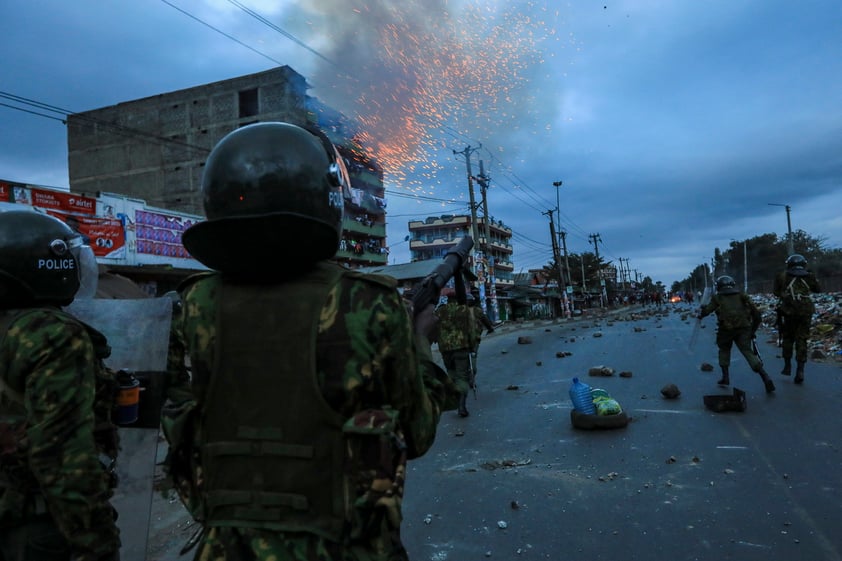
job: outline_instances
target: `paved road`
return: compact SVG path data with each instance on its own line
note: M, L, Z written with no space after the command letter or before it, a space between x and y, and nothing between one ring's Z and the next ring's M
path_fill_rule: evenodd
M834 409L842 402L842 369L838 363L809 364L805 386L796 386L781 374L777 349L761 339L759 347L779 390L770 397L735 349L732 364L732 382L749 394L745 413L712 413L704 408L702 395L728 392L715 385L720 372L701 372L702 362L717 364L714 318L707 319L689 348L695 322L674 305L656 314L622 313L603 319L504 327L485 339L479 351L479 398L468 400L472 415L464 420L449 412L443 416L435 446L427 455L410 463L404 508L404 539L413 561L464 561L493 559L610 560L743 560L842 561L842 483L840 441L842 418ZM582 431L571 428L568 389L574 375L611 393L633 418L627 428L608 431ZM180 505L155 497L148 560L173 561L192 529ZM588 369L599 364L616 369L614 377L589 378ZM683 392L677 400L664 400L659 389L672 382ZM533 344L517 345L517 337L530 336ZM619 371L631 371L632 378L619 378ZM556 358L559 351L571 352L571 356Z
M733 350L731 382L749 394L745 413L712 413L703 406L703 394L730 393L716 386L720 371L701 372L702 362L717 364L714 318L706 319L690 349L694 321L679 306L661 314L551 325L493 334L482 343L479 360L479 398L468 402L472 415L465 420L446 413L434 449L410 465L405 502L404 540L414 560L534 559L647 560L842 560L842 482L840 444L842 417L835 411L842 400L842 369L836 364L808 364L806 384L797 386L781 375L778 349L761 340L758 346L779 389L770 397L737 350ZM581 431L571 427L568 389L574 375L611 393L633 418L627 428L608 431ZM590 367L601 365L632 372L632 378L586 376ZM676 400L663 399L660 388L674 382L683 394ZM517 345L518 335L531 335L533 344ZM573 355L557 359L558 351L569 351Z

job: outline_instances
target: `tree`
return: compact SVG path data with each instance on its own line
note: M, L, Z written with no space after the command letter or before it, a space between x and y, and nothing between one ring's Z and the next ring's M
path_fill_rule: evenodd
M770 292L774 276L783 269L788 255L788 245L786 236L778 236L773 233L767 233L742 241L732 240L726 250L715 248L713 262L715 277L725 274L733 277L741 288L748 273L748 292ZM820 278L838 276L842 271L842 249L827 249L826 238L814 237L799 229L793 233L793 247L796 253L803 255L807 260L810 268ZM686 279L672 284L672 291L701 291L706 286L704 281L705 269L704 265L698 265Z

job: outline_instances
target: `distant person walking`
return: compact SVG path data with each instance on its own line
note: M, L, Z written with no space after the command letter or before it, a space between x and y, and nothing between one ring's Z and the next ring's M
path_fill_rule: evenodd
M700 320L714 312L717 317L717 328L716 343L719 349L719 363L723 376L717 383L721 385L730 385L729 367L732 343L736 345L747 361L752 371L758 373L763 381L767 393L775 392L775 386L763 367L763 363L753 349L753 339L762 319L760 311L747 295L739 290L733 278L729 276L721 276L716 281L716 292L709 303L701 308L698 316Z
M471 308L466 304L460 304L455 296L449 296L446 303L436 308L436 315L438 319L438 348L441 354L443 362L448 374L458 390L460 395L458 414L461 418L469 416L466 404L468 391L472 388L472 379L471 354L478 336L476 320Z
M471 371L470 386L474 390L476 396L476 388L477 366L478 350L481 340L483 330L488 334L494 333L494 325L484 311L482 310L478 296L468 293L467 298L468 305L476 320L476 326L475 335L471 351L470 350L471 365L472 373Z
M794 349L797 366L794 383L802 384L804 380L804 369L807 359L807 346L812 319L816 309L810 294L820 292L820 286L814 274L807 269L807 261L801 254L792 254L786 261L786 270L777 274L774 283L773 292L779 298L778 309L779 328L784 365L781 375L791 375L791 363Z

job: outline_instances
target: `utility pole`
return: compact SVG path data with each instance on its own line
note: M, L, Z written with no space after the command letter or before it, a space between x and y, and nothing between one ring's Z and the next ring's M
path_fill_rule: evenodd
M551 209L545 213L541 213L549 216L550 224L550 230L553 253L559 276L559 280L557 285L558 289L560 302L561 302L562 295L563 271L560 258L558 245L556 237L553 219L553 210Z
M598 243L602 241L599 233L595 234L591 234L588 236L594 246L595 251L595 255L598 265L599 263L599 256Z
M607 293L603 277L602 279L601 273L602 269L600 265L600 260L599 255L598 244L601 240L599 233L594 234L590 234L589 238L592 242L594 246L595 252L595 256L597 264L597 269L600 280L601 290L601 299L603 306L606 304L605 300L607 300Z
M788 254L790 255L794 254L794 245L792 233L790 211L791 213L791 207L788 205L776 203L767 203L771 206L780 206L785 207L787 218L787 233Z
M487 291L491 304L491 313L488 314L493 322L496 322L498 317L498 304L496 294L495 264L491 249L490 217L488 209L488 204L487 191L490 178L485 175L483 161L479 160L480 174L476 179L480 186L481 190L484 219L484 233L485 241L483 250L487 261L487 279L489 286Z
M477 207L475 199L471 166L471 154L479 148L467 146L464 150L460 152L453 150L453 155L460 155L464 156L466 164L470 206L471 212L471 235L475 243L473 257L473 262L474 272L480 281L484 280L484 275L480 275L480 261L477 257L480 245L480 241L477 224ZM486 306L481 293L480 303L484 312L486 311Z
M629 261L628 257L624 259L620 256L620 281L623 286L623 290L627 289L626 288L626 270L623 266L623 261L625 261L627 267Z
M553 182L553 186L556 187L557 197L557 204L556 208L557 218L557 234L561 240L564 248L565 268L567 278L563 275L561 276L559 289L563 296L566 317L570 317L573 309L572 302L568 301L566 286L568 284L572 285L572 281L570 277L569 265L567 257L566 240L565 238L566 234L562 231L560 215L560 199L559 192L562 185L562 180Z
M567 273L567 280L568 284L572 285L572 274L570 270L568 258L568 252L566 244L566 231L560 231L559 234L561 238L564 257L565 265L565 269Z

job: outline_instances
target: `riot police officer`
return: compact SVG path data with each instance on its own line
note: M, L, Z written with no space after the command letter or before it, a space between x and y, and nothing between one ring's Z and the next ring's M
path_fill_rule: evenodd
M801 384L804 379L804 369L807 359L807 346L812 319L816 309L810 294L820 292L820 286L814 274L807 269L807 261L801 254L793 254L786 259L786 270L779 273L774 280L773 292L779 299L777 310L779 314L782 354L784 360L783 375L791 375L791 363L794 347L797 366L794 383Z
M754 336L762 320L760 311L747 295L739 290L733 278L727 275L716 278L716 292L709 303L700 309L698 317L701 319L712 313L717 313L717 328L716 343L719 350L719 363L723 376L717 383L721 385L730 385L730 374L729 370L731 347L735 344L747 361L752 370L759 374L764 383L766 393L775 392L775 386L764 369L763 364L758 355L754 353L752 346Z
M111 352L103 335L60 309L77 297L81 286L95 289L95 282L84 273L96 274L95 258L80 236L57 218L29 210L0 213L0 442L0 559L7 561L101 561L118 559L120 540L113 509L109 502L115 482L99 459L105 454L116 459L116 428L109 420L113 403L113 379L101 362Z
M399 534L406 461L424 454L433 443L441 411L455 408L458 398L445 373L433 363L427 336L435 328L431 306L416 316L415 329L392 278L357 273L329 262L339 247L347 173L335 148L321 132L286 123L260 123L238 129L222 139L209 155L201 185L207 219L186 230L182 241L193 257L214 271L189 279L180 289L184 307L173 327L191 362L193 400L164 410L163 426L171 448L167 466L186 505L205 529L197 556L219 560L252 559L407 559ZM170 369L184 368L184 361L172 361Z

